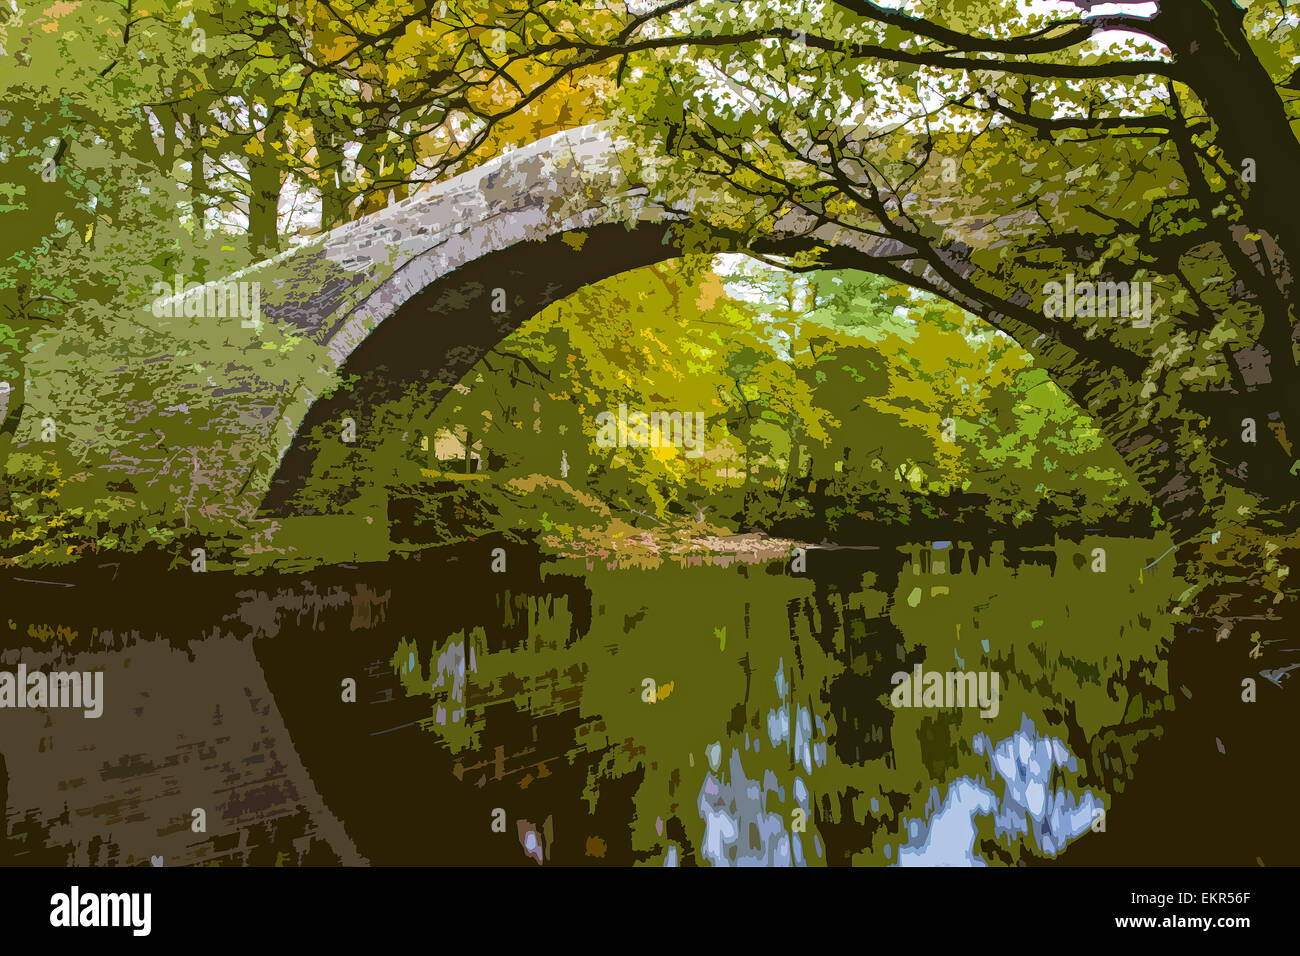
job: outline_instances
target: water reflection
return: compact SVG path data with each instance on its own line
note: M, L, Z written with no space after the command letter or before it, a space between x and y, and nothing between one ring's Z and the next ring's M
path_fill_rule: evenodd
M1055 767L1075 772L1078 762L1059 739L1038 735L1031 719L1022 714L1022 724L1015 734L993 745L983 732L974 737L973 752L988 756L990 779L1000 781L1001 798L984 778L961 777L949 784L942 802L937 787L931 789L922 819L904 819L908 841L898 849L898 866L987 866L987 862L973 850L981 817L992 817L996 836L1009 847L1023 836L1032 836L1032 846L1053 857L1071 841L1102 821L1103 801L1089 790L1079 796L1059 786L1054 793L1049 789ZM892 847L886 847L886 857L892 856Z
M401 637L390 661L408 696L430 699L421 723L463 765L528 764L519 786L555 773L572 776L571 788L592 815L622 814L635 860L666 865L1000 865L1055 856L1089 832L1132 774L1134 748L1169 703L1160 650L1173 633L1166 609L1176 581L1094 572L1078 557L1105 546L1111 568L1142 567L1152 542L1093 538L1029 552L937 541L893 552L817 552L804 576L791 574L788 563L638 570L576 569L591 607L570 589L558 596L499 595L500 628L487 624L434 638ZM1000 675L1003 700L994 717L981 717L978 708L891 706L892 674L926 671L987 670ZM571 582L576 570L561 564L547 574ZM573 834L588 846L609 834ZM537 843L524 854L543 862ZM610 809L630 791L627 809Z

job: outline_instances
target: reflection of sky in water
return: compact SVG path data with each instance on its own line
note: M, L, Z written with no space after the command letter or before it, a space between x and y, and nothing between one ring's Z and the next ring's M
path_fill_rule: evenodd
M449 713L440 702L436 707L434 718L437 724L445 726L450 722L454 724L462 722L466 715L463 704L466 682L465 641L449 641L432 666L429 693L444 686L449 686L449 699L455 704ZM477 671L472 646L469 652L470 670ZM407 668L413 671L415 667L415 654L410 652Z
M1040 851L1053 857L1092 826L1095 811L1104 805L1088 790L1079 798L1059 787L1054 794L1047 789L1055 766L1075 772L1078 763L1060 740L1038 735L1034 723L1024 714L1019 731L993 745L986 734L977 734L972 741L974 752L988 756L991 778L1002 781L1003 796L999 799L984 778L961 777L951 783L941 801L938 788L932 788L925 809L926 819L905 820L908 842L899 847L897 866L986 866L986 862L974 852L978 816L993 816L995 834L1008 845L1026 834ZM885 847L887 858L893 848Z
M817 834L787 832L795 805L804 811L806 822L811 823L810 791L802 776L796 774L790 787L793 804L787 804L787 789L772 769L763 769L760 780L750 778L743 769L742 752L763 753L762 742L746 733L743 750L731 746L726 770L722 769L723 741L717 741L705 748L709 767L696 804L705 827L699 853L714 866L805 866L804 837L812 836L813 850L819 858L823 851ZM792 754L807 775L826 765L825 723L804 705L790 705L783 658L778 664L775 684L782 703L768 711L766 726L771 755ZM676 848L671 847L664 861L668 867L678 863ZM750 766L758 764L759 758L753 757ZM814 740L814 728L822 740Z
M1053 857L1090 828L1102 802L1088 790L1078 797L1062 788L1048 790L1054 768L1077 771L1077 761L1059 739L1038 735L1034 723L1023 714L1020 730L995 744L982 732L972 739L972 749L989 760L989 777L961 777L951 782L942 796L938 787L932 788L922 818L903 819L907 840L897 848L897 866L987 866L974 849L978 817L992 817L995 835L1008 846L1024 836L1040 852ZM781 704L767 712L768 753L793 756L797 765L789 789L792 802L787 803L787 788L773 769L758 770L759 757L762 742L746 735L743 749L717 740L704 749L709 766L696 805L705 827L699 854L713 866L806 866L804 843L811 836L813 852L820 858L824 850L815 832L789 833L793 807L802 807L811 825L810 789L804 778L826 764L825 724L804 706L790 704L781 662L776 682ZM663 865L676 866L680 858L676 846L670 846ZM887 844L883 855L892 860L896 848ZM746 758L757 778L748 776L744 766ZM880 803L872 797L872 812L879 812Z

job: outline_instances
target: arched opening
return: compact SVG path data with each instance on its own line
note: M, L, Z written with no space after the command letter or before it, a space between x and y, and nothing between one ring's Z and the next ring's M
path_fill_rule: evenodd
M371 427L372 411L410 386L445 391L451 388L475 363L530 316L592 282L680 255L671 224L640 224L633 230L621 224L606 224L496 251L436 280L412 297L365 339L340 367L341 388L314 403L280 462L264 502L265 511L277 515L291 514L318 456L308 436L333 427L341 433L345 418L355 423L356 442L350 460L356 463L377 438Z
M887 278L856 272L781 273L774 266L756 266L765 277L748 298L774 300L761 306L737 292L731 307L755 310L744 322L730 325L714 314L692 348L713 352L716 368L665 352L682 374L712 382L688 399L669 383L635 389L589 388L586 404L604 404L607 423L625 441L642 414L651 430L661 418L670 431L696 408L730 447L721 455L681 463L694 479L649 490L649 499L620 504L628 521L662 523L664 514L646 515L646 500L658 500L677 514L726 516L728 530L776 533L813 541L925 533L953 537L959 520L983 520L1012 529L1037 521L1043 525L1149 522L1150 504L1093 423L1009 337L950 303ZM462 379L515 331L552 305L621 320L628 303L564 305L581 290L632 282L638 268L680 259L683 249L672 226L644 224L633 230L608 224L495 251L428 285L385 318L340 366L341 387L313 405L272 481L266 509L278 517L347 513L361 497L412 481L396 477L391 446L397 431L428 471L495 472L492 432L502 424L488 397L479 422L461 420L438 435L435 407L472 387ZM605 469L587 453L600 440L601 418L589 408L562 440L548 421L545 440L517 455L520 477L566 478L570 467ZM497 358L524 375L543 375L532 361L508 350ZM662 348L653 328L628 328L628 345ZM568 371L560 361L549 367L557 390ZM540 409L517 411L542 433ZM384 504L371 495L372 518L385 521ZM657 447L660 437L647 431L646 442ZM556 348L583 350L568 340Z

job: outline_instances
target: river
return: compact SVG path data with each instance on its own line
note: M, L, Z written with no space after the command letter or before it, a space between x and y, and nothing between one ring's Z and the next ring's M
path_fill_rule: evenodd
M1224 710L1239 684L1209 642L1177 637L1176 601L1185 586L1160 558L1169 542L1081 534L1030 548L1000 542L918 542L901 548L812 548L801 563L722 556L647 569L572 558L546 561L523 547L486 540L379 564L338 565L284 575L199 574L110 565L5 578L6 668L104 670L104 715L92 720L73 710L1 709L8 861L91 865L284 864L1012 865L1084 862L1259 862L1248 856L1275 849L1262 822L1241 820L1227 839L1196 808L1259 794L1269 763L1246 705ZM923 696L916 674L970 674L971 700ZM1188 820L1204 823L1199 845L1185 842ZM1224 722L1217 747L1204 742L1210 722ZM1229 739L1237 772L1219 776Z

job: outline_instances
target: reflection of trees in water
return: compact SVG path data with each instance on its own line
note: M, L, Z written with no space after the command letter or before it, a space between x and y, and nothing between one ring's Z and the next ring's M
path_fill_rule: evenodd
M1160 718L1163 673L1152 663L1167 626L1157 588L1134 593L1117 577L1096 576L1069 558L1081 547L1066 543L1047 553L957 546L929 565L891 552L815 551L803 580L780 567L606 572L586 575L587 600L528 598L528 641L480 653L467 683L464 727L432 719L424 724L456 751L468 746L481 755L504 749L506 766L586 767L583 796L595 811L617 784L636 782L628 809L633 856L662 861L673 844L678 864L705 852L699 796L712 773L716 799L749 781L765 794L749 818L730 809L736 830L728 853L757 853L769 861L792 854L788 840L796 785L810 789L807 836L801 848L808 861L888 863L882 847L907 842L903 821L925 818L926 793L962 774L988 774L987 762L973 757L970 741L979 732L1001 741L1018 731L1023 716L1067 745L1079 759L1076 770L1051 769L1051 787L1077 793L1133 774L1136 744ZM962 669L995 668L1003 675L1007 705L997 719L985 722L973 711L921 709L900 713L889 705L892 674L921 663L929 670ZM643 675L675 689L653 706L640 701ZM991 863L1018 858L1021 840L983 848ZM551 750L539 751L539 726L562 719L572 735L549 735ZM802 711L810 718L805 740L792 729ZM902 600L918 582L926 587L916 606ZM462 634L425 654L425 668ZM811 763L802 757L811 743L825 756ZM751 822L763 836L758 848L748 846ZM1125 544L1116 542L1111 560L1123 560ZM715 636L724 626L729 636L723 650ZM573 611L591 613L579 629ZM470 638L481 649L489 636ZM720 742L716 768L710 750Z

